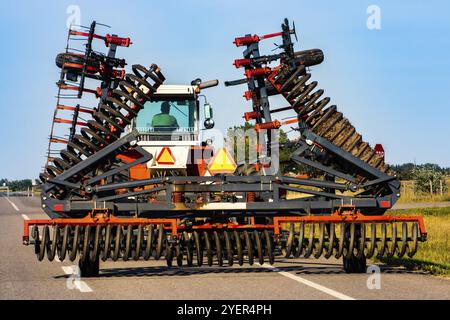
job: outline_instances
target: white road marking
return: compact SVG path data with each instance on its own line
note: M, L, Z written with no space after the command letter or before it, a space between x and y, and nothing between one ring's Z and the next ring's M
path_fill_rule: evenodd
M19 211L19 209L7 196L6 199L12 206L16 211Z
M265 267L272 269L279 274L296 281L298 282L306 285L323 292L336 298L343 300L356 300L356 299L341 293L334 290L313 282L305 279L299 276L292 274L288 272L282 271L272 266L265 266Z
M72 279L69 278L68 281L72 280L73 285L81 292L92 292L93 290L83 281L79 279L79 276L72 266L62 266L63 271L67 274L71 276Z
M27 215L23 214L21 214L22 218L25 220L30 220L30 219Z

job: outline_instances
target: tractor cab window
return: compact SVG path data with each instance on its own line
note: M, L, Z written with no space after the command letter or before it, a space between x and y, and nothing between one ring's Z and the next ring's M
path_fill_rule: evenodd
M195 99L165 98L158 97L158 101L149 101L144 105L144 109L140 111L136 120L135 127L141 134L145 134L154 137L149 140L194 140L193 134L197 134L197 104Z

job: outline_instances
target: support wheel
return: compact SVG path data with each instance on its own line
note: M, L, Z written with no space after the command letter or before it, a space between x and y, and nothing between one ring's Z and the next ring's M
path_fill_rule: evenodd
M357 256L353 255L352 256L348 258L344 256L343 257L343 267L345 272L348 273L365 273L367 268L367 264L366 259L364 255L358 258Z
M97 257L95 261L91 260L88 256L83 260L83 262L81 258L78 263L80 271L80 275L82 278L93 277L97 277L99 274L99 258Z

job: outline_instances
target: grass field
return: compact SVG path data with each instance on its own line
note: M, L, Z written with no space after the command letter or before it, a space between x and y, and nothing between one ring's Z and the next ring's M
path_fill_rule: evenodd
M423 270L438 275L450 276L450 206L443 208L431 208L404 210L393 210L388 213L391 215L423 215L428 235L427 241L423 243L419 243L419 248L417 253L412 259L406 258L401 259L396 257L390 258L383 258L379 260L393 266L403 266L409 269Z
M414 187L414 181L410 180L401 181L401 196L398 202L400 203L423 202L433 202L450 201L450 190L447 192L445 192L441 195L438 189L436 194L432 195L428 194L422 194L415 192ZM446 185L450 187L450 179L446 179Z

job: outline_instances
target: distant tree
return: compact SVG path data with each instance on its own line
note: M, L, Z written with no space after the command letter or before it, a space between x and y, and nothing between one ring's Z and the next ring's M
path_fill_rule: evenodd
M289 139L286 132L281 129L278 131L279 135L278 139L279 147L279 157L280 169L283 174L289 172L296 173L300 172L302 166L295 164L290 161L290 155L294 152L296 148L292 142ZM256 159L250 159L250 147L255 148L257 141L250 141L249 135L245 135L245 132L250 129L254 129L254 125L246 121L243 125L231 127L227 130L233 132L234 141L233 145L234 153L235 160L237 160L238 154L237 149L245 150L245 162L251 161ZM242 146L243 143L246 146Z
M401 180L414 180L415 178L414 174L414 170L418 169L423 168L438 172L441 174L445 175L449 175L450 173L450 168L441 168L439 165L430 163L421 164L417 165L412 163L404 163L406 164L392 165L391 164L391 169L395 171L397 175L397 177Z
M412 173L416 165L412 163L405 163L407 164L397 165L392 165L391 168L393 170L396 172L397 176L400 180L413 180L413 176Z
M8 186L11 191L24 191L28 189L26 188L31 188L32 186L32 180L30 179L16 180L0 179L0 186L3 186L5 183L7 187Z
M441 185L442 187L442 192L446 192L447 188L445 176L442 172L438 166L426 164L422 166L414 168L412 172L413 177L415 182L415 191L420 193L437 194L441 191Z

